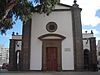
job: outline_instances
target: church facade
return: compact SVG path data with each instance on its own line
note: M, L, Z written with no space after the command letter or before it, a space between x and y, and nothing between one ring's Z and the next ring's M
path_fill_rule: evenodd
M15 47L14 46L14 38L13 40L12 38L13 42L9 43L13 45L10 46L10 57L12 56L14 57L10 58L10 62L11 70L12 70L16 67L17 69L17 67L21 70L28 71L28 70L37 71L82 71L84 68L84 55L82 37L82 33L81 16L81 11L82 9L78 7L78 6L75 1L73 5L74 6L65 5L60 3L57 5L56 5L54 10L47 16L46 14L42 13L43 14L35 13L33 14L32 19L28 21L24 26L23 24L23 30L22 39L20 40L17 39L17 41L22 41L21 50L18 50L19 52L18 60L19 64L18 64L19 66L14 66L14 64L16 65L17 63L14 58L18 57L17 56L16 51L14 51Z
M82 45L82 33L80 15L81 9L77 7L73 7L66 5L60 4L56 6L54 11L48 16L46 14L42 14L34 13L32 19L29 24L24 25L23 36L23 42L22 51L23 59L22 61L23 65L23 69L38 70L42 70L46 71L51 70L49 71L55 70L53 71L68 70L74 70L76 69L81 70L83 66Z

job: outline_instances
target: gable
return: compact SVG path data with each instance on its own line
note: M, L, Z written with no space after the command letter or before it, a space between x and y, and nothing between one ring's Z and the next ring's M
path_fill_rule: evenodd
M71 6L59 3L59 5L58 3L55 7L55 9L70 9L71 7Z

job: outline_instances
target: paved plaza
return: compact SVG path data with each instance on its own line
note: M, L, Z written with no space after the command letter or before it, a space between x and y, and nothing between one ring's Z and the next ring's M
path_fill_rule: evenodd
M0 75L100 75L100 72L1 72Z

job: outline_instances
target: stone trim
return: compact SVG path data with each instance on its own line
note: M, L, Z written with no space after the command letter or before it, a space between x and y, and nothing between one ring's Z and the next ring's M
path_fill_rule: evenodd
M23 28L22 41L22 46L21 59L21 70L27 71L30 70L30 46L31 42L30 44L31 40L31 18L29 21L28 20L26 24L23 24Z
M59 5L67 7L72 7L72 6L60 3L57 4Z
M49 32L55 32L56 31L58 27L56 23L54 22L48 22L46 26L46 30Z
M83 40L91 40L89 39L94 38L96 37L91 37L89 38L83 38Z
M22 41L22 39L9 39L11 40L18 41Z
M90 66L90 70L93 71L97 71L97 60L96 47L96 38L95 37L91 37L90 40L90 63L91 61Z
M61 38L63 41L66 37L65 36L58 34L43 34L45 35L41 35L38 39L43 40L43 38L50 36L53 36Z
M9 52L9 69L7 70L14 71L16 70L16 66L15 63L16 65L15 58L15 43L14 39L10 39L10 43Z
M77 7L72 6L74 7L71 8L72 12L72 23L73 33L73 37L74 51L74 67L75 71L82 71L83 69L84 62L83 49L82 35L82 29L81 20L81 16L80 15L81 9Z
M91 38L83 38L83 40L89 40Z
M71 9L57 9L53 10L53 12L58 11L71 11Z

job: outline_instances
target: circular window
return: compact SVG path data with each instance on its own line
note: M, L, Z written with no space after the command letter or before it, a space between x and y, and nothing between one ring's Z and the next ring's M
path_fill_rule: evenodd
M50 32L55 32L57 29L57 24L54 22L49 22L46 26L47 31Z

